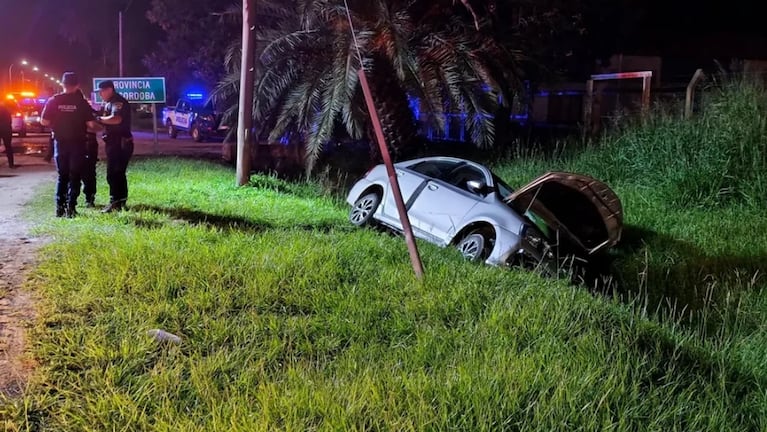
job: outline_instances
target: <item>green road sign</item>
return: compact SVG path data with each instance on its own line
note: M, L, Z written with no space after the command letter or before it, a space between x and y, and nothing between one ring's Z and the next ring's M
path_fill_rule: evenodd
M95 102L99 103L103 102L98 92L98 87L99 83L109 80L113 81L116 91L130 102L135 103L166 103L166 90L164 77L124 77L120 78L93 78L93 87L95 95Z

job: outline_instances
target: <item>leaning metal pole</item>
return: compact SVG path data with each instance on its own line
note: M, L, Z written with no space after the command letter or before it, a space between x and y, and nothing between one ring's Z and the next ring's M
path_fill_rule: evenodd
M424 272L422 263L415 239L404 202L397 177L385 139L380 121L366 76L363 67L358 72L360 83L362 88L381 154L388 173L390 185L394 198L402 225L412 265L416 275L419 279L423 278Z

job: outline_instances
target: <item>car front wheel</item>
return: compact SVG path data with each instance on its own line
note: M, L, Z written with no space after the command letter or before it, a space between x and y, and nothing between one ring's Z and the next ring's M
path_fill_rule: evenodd
M470 261L484 261L488 257L490 252L489 248L490 242L488 238L480 232L475 232L466 236L458 243L456 247L463 256L466 259Z
M351 223L357 226L364 226L372 224L373 220L373 216L381 202L381 197L379 193L375 192L371 192L364 195L357 199L350 212L349 219Z

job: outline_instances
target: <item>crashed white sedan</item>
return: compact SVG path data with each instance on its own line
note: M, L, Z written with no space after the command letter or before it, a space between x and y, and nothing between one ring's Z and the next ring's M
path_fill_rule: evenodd
M468 259L504 266L509 265L537 266L551 270L561 268L564 257L588 260L615 245L620 240L623 224L623 212L620 200L608 186L588 176L558 172L547 173L515 191L484 166L467 160L445 157L429 157L397 163L395 169L415 236L443 247L454 246ZM352 206L349 218L354 225L381 224L398 231L402 229L385 166L377 165L355 184L348 195L347 202Z

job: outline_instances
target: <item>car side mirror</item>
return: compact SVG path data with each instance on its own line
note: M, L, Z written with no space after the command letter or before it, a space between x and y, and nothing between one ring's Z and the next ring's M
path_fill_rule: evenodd
M471 180L466 183L468 191L476 194L485 196L486 192L487 186L485 182L477 180Z

